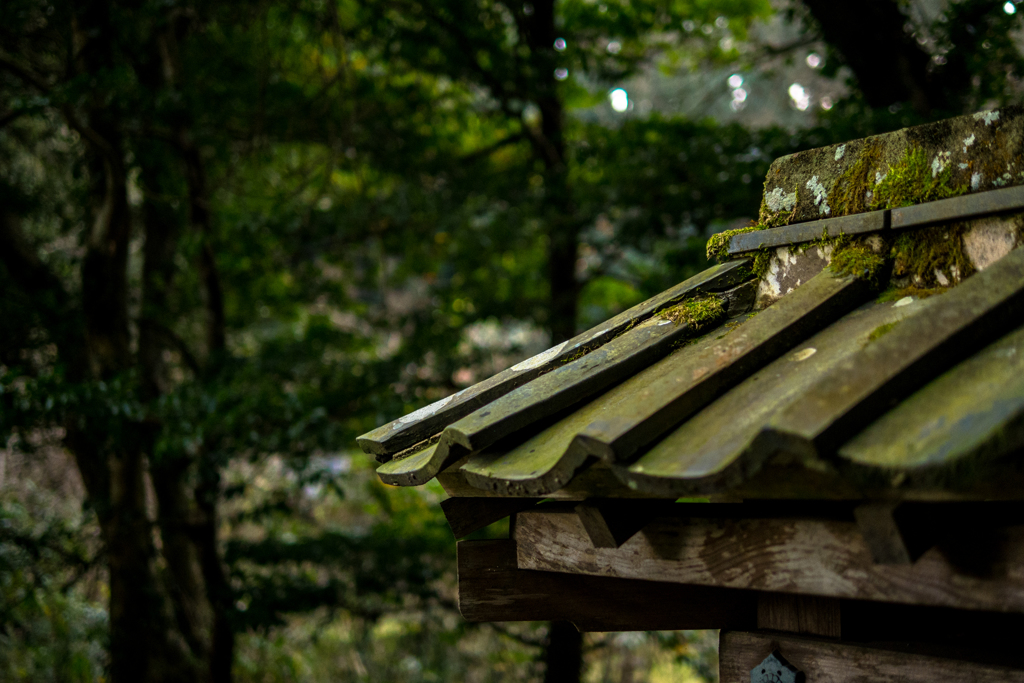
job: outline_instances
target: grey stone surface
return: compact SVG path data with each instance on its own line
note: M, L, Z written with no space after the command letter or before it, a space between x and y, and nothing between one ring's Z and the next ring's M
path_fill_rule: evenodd
M879 180L911 150L923 150L931 161L933 174L951 169L950 186L968 187L971 193L1024 183L1024 107L1014 106L959 117L836 145L801 152L778 159L772 164L767 175L761 219L774 218L780 222L799 222L826 218L843 214L836 207L835 182L863 156L868 164L868 178ZM792 217L779 216L793 210ZM874 185L869 181L867 191Z
M978 270L982 270L1008 254L1018 244L1021 224L1024 220L1024 216L1019 215L1010 217L995 217L972 221L971 226L964 235L963 239L965 252L974 267Z

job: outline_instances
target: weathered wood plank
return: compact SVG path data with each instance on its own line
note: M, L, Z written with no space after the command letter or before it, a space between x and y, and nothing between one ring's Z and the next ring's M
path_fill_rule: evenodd
M628 330L599 348L580 358L567 363L494 401L490 404L447 427L444 434L471 451L488 447L499 440L592 396L634 375L666 355L678 344L692 338L702 329L712 328L724 322L725 318L707 321L706 328L698 328L686 322L675 323L668 319L654 315L646 321ZM725 293L717 295L724 309L729 307L729 296Z
M518 548L519 567L527 569L809 595L1002 612L1024 612L1024 526L1015 525L985 537L983 554L972 545L960 549L942 544L926 552L913 566L877 565L853 519L763 518L658 518L617 549L594 548L574 511L525 512L518 514L514 535ZM967 566L970 556L978 556L976 566ZM745 505L727 506L739 510ZM704 510L711 506L693 505Z
M829 237L836 237L842 234L850 235L884 231L888 229L889 217L889 210L881 210L872 212L799 223L752 232L738 234L731 238L728 248L728 254L739 254L764 248L771 248L802 243L821 239L823 235Z
M452 455L450 445L447 441L438 440L433 443L427 445L422 448L392 459L384 463L377 468L376 472L381 481L387 484L395 486L412 486L421 485L429 481L443 468Z
M891 228L902 229L963 220L1002 213L1024 210L1024 186L1016 186L934 201L907 207L891 209Z
M563 501L580 501L595 497L621 499L650 499L655 496L629 488L600 461L579 470L569 483L555 491L543 495L546 498ZM438 481L449 496L458 497L530 498L535 497L520 491L497 490L497 487L481 488L470 483L461 468L463 461L457 461L437 474Z
M1004 683L1024 681L1024 670L943 657L800 637L732 631L723 631L719 638L720 683L750 683L752 670L772 652L778 650L788 662L803 672L808 683L965 683Z
M853 278L837 278L825 271L771 307L750 318L736 319L651 365L549 427L519 443L503 448L489 448L471 456L462 468L469 482L480 488L511 494L544 495L562 488L591 455L610 461L627 461L654 440L800 340L821 329L864 300L869 292L866 284Z
M697 329L688 323L676 324L666 318L655 316L624 332L598 349L573 360L496 399L482 408L452 423L428 445L408 453L401 453L377 469L378 476L387 484L402 486L420 485L430 480L446 466L473 451L492 446L488 454L465 463L471 473L474 463L482 463L485 478L487 468L523 438L515 434L549 419L553 415L635 374L671 351L674 346L695 334ZM566 459L559 470L567 472L564 479L548 474L543 483L518 491L534 497L560 488L583 463L585 455L575 460ZM718 298L724 311L735 305L749 307L753 300L754 283L748 283L722 293L709 295ZM707 321L708 328L724 321L724 315L720 319ZM539 474L527 468L528 476ZM480 488L490 488L486 482Z
M856 310L812 337L791 348L789 352L746 379L665 437L628 468L612 468L629 486L664 495L690 495L725 489L738 484L758 470L766 459L775 452L775 441L765 439L765 429L775 418L816 386L821 377L860 352L878 328L920 315L936 301L935 297L905 306L873 303ZM812 283L808 283L771 307L781 306ZM769 312L771 308L754 318L753 322Z
M757 628L763 630L787 631L796 634L807 634L835 638L841 637L841 604L839 599L779 593L760 593L758 599L758 607Z
M954 364L970 356L1016 327L1024 314L1024 249L1017 249L940 297L925 315L920 315L899 325L822 375L816 384L772 421L766 435L780 449L799 456L829 455L890 407Z
M479 488L507 495L550 495L563 489L592 458L591 449L577 436L590 425L629 407L629 399L636 399L636 394L674 374L680 358L717 343L715 338L722 335L722 328L717 328L691 344L675 350L667 357L646 368L560 420L523 441L506 447L494 446L472 455L460 468L469 483ZM598 491L591 496L602 496Z
M364 452L374 454L382 462L436 435L449 425L485 405L573 358L592 351L611 340L628 328L643 322L656 313L699 291L707 292L720 291L733 287L749 278L749 260L741 260L715 266L573 338L475 385L402 417L358 437L357 441Z
M877 420L839 449L840 456L862 472L851 472L863 480L879 470L889 477L901 472L918 484L953 483L963 487L973 481L983 469L978 461L988 461L1024 447L1024 331L1023 327L1009 334L926 385Z
M440 506L456 539L459 539L501 520L517 512L528 509L538 503L539 499L517 498L497 498L461 497L459 498L449 498L441 502Z
M571 621L582 631L662 630L744 627L736 624L753 625L756 610L754 594L731 590L673 586L647 581L627 581L597 577L585 577L517 569L515 542L500 541L463 541L458 543L459 608L464 618L471 622L494 621Z
M640 450L714 400L756 370L781 355L795 344L826 327L864 301L870 293L866 283L851 277L837 278L830 272L824 271L770 307L743 322L723 336L716 336L705 345L694 345L691 352L672 357L672 362L659 364L659 372L648 379L647 386L632 387L613 398L579 435L579 440L588 452L610 462L620 463L632 461Z

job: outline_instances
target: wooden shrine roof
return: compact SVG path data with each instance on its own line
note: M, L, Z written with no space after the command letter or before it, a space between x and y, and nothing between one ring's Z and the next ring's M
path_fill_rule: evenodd
M381 462L380 479L394 485L421 485L438 475L454 495L585 498L589 497L856 498L886 496L917 498L1024 498L1024 249L1018 249L1024 202L1024 168L1016 168L1024 143L1024 117L1017 109L979 114L778 159L769 173L761 222L777 227L722 236L719 243L726 261L575 337L471 387L363 435L358 443ZM908 205L872 210L870 195L907 159L925 158L934 178L950 184L961 196L936 199L926 192ZM892 266L890 246L901 240L919 240L946 254L965 252L964 268L936 269L929 284ZM887 260L879 276L837 274L827 266L839 238L859 240ZM854 176L866 178L866 198L840 207L835 199Z

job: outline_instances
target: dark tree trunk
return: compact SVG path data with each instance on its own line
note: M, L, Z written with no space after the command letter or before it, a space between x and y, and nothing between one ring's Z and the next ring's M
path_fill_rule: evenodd
M577 683L580 679L582 667L582 635L573 624L566 622L551 622L545 654L545 672L544 683Z
M173 616L175 603L165 581L170 576L173 584L181 589L186 579L179 569L182 560L165 556L170 572L161 570L152 514L155 502L149 499L150 459L156 426L122 418L120 437L114 445L95 425L74 421L68 425L66 443L75 456L100 524L110 576L109 619L110 617L111 682L204 680L202 659L190 645L189 629L180 629ZM126 375L135 365L129 329L127 265L132 226L127 197L128 184L122 130L116 99L110 100L101 89L80 111L65 109L70 124L82 135L89 151L89 174L93 200L91 228L86 239L81 292L85 343L88 369L78 369L86 379L107 380ZM93 2L78 6L73 23L74 67L79 74L95 74L111 68L114 32L107 3ZM168 263L164 263L173 235L168 207L149 206L146 217L153 232L147 246L143 308L151 311L164 303ZM148 329L139 338L143 393L151 400L159 391L159 344ZM180 550L172 533L169 549ZM147 181L157 182L150 166Z
M943 90L957 90L957 84L941 84L930 76L930 56L904 28L908 20L894 0L863 0L859 2L837 2L833 0L802 0L821 27L825 40L840 53L857 78L859 87L869 105L873 107L884 107L899 102L910 102L916 111L924 115L935 109L949 108L943 97Z
M549 289L548 326L553 344L571 338L575 333L579 287L575 274L579 242L579 227L569 185L564 136L564 113L554 74L557 64L554 43L556 36L554 0L540 0L532 3L532 14L524 15L523 26L531 52L533 84L532 98L541 112L541 128L530 135L536 153L545 163L544 216L548 231L548 277Z

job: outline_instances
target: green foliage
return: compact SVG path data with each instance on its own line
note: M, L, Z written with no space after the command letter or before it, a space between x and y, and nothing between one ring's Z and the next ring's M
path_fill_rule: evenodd
M91 682L102 677L106 657L103 649L107 625L106 612L93 603L81 589L82 579L92 573L95 551L89 547L91 538L89 521L60 513L60 506L44 492L27 488L22 496L15 495L9 488L0 493L0 677L7 681L53 680Z
M979 109L987 102L1015 101L1018 97L1015 80L1024 70L1024 60L1013 36L1020 27L1020 13L1008 14L1003 10L1003 5L982 0L965 0L947 5L929 29L936 42L935 52L941 57L936 61L941 65L936 71L937 81L968 85L965 91L949 93L950 110L969 111Z

